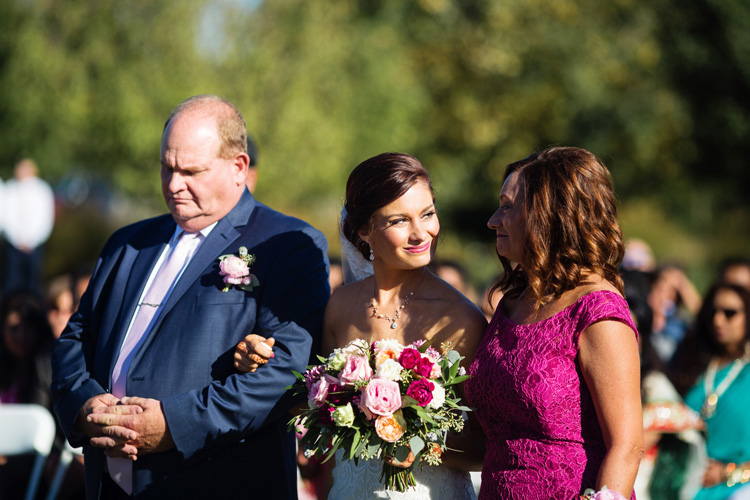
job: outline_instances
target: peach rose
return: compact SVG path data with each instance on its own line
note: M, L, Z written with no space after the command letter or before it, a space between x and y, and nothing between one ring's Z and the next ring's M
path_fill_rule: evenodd
M405 421L400 410L391 415L382 415L377 418L375 422L375 429L378 436L385 441L393 443L399 440L405 434Z

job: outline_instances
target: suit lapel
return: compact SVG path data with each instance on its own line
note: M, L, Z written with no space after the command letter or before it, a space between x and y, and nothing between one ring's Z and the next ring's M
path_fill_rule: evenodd
M150 233L148 239L142 242L139 249L128 247L122 266L124 277L127 281L125 285L125 290L118 312L111 315L112 321L117 318L117 322L109 329L103 329L103 331L112 331L113 335L112 340L115 348L110 350L112 356L109 367L113 367L119 354L120 347L134 314L139 299L156 262L164 248L170 239L175 229L175 224L172 218L166 218L155 231Z
M251 194L246 190L239 202L229 214L219 221L198 249L172 291L166 303L159 313L144 343L139 349L134 358L131 366L135 365L146 351L158 332L165 318L174 306L182 299L185 294L204 273L242 233L238 230L246 224L255 205L255 201Z

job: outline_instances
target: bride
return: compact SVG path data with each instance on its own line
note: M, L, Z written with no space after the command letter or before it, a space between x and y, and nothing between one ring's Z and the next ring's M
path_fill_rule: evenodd
M428 173L417 159L406 154L385 153L366 160L356 167L349 176L341 225L343 235L342 242L349 266L357 280L334 290L326 309L322 345L325 354L358 338L371 340L396 339L404 346L422 339L432 339L435 348L448 341L465 357L464 366L469 365L486 326L485 316L473 303L427 269L435 250L440 226L435 208L433 191ZM350 460L342 460L339 450L329 499L476 499L468 472L459 469L477 469L470 459L483 454L448 452L443 455L443 466L413 467L417 486L403 493L386 490L380 480L382 462L360 460L357 466ZM273 340L249 334L235 352L235 365L239 370L254 371L272 355ZM459 436L449 444L451 448L465 449L464 442L477 442L469 438ZM397 463L393 465L408 467L410 462Z

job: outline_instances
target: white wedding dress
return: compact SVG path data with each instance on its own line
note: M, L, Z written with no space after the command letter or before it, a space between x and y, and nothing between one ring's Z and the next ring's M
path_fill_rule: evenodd
M336 464L333 470L333 486L328 496L328 500L369 500L384 499L407 500L476 500L477 498L469 473L452 469L445 466L432 466L426 465L413 467L416 486L404 492L387 490L381 481L382 461L376 460L359 460L356 466L353 460L343 460L343 450L338 450L335 457ZM345 282L357 281L373 274L371 263L365 260L349 241L340 233ZM342 220L346 213L342 209Z
M404 492L390 491L385 488L380 479L382 468L382 462L377 460L360 460L356 466L353 460L342 460L343 451L339 449L336 453L336 465L333 471L333 486L328 496L328 500L369 500L384 499L407 500L476 500L476 495L468 472L459 471L443 466L414 466L413 471L417 486Z

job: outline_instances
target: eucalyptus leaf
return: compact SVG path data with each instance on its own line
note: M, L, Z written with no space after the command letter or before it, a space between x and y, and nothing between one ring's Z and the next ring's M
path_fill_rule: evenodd
M425 445L425 442L418 436L413 436L409 441L409 445L411 449L412 453L416 455L421 452Z
M410 451L408 447L406 446L400 446L395 450L394 457L394 458L400 462L403 462L407 460Z

